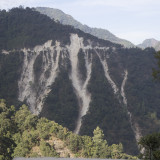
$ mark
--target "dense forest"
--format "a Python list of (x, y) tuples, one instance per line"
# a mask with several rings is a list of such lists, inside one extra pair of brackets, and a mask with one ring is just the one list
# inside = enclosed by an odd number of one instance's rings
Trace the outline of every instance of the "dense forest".
[(85, 136), (81, 136), (74, 134), (66, 128), (65, 128), (58, 124), (45, 118), (40, 118), (37, 116), (32, 114), (28, 109), (27, 105), (22, 105), (19, 110), (16, 111), (14, 106), (6, 106), (5, 100), (1, 99), (0, 102), (0, 160), (9, 160), (15, 157), (61, 157), (61, 155), (56, 148), (55, 142), (62, 143), (61, 149), (68, 148), (68, 152), (62, 157), (75, 157), (98, 158), (102, 158), (125, 159), (136, 159), (136, 157), (131, 156), (124, 153), (122, 144), (116, 144), (108, 145), (107, 141), (104, 139), (104, 135), (102, 130), (98, 126), (93, 133), (93, 137)]
[(139, 143), (141, 150), (143, 150), (139, 156), (140, 159), (148, 160), (146, 159), (153, 160), (159, 160), (160, 158), (160, 133), (154, 133), (147, 135), (141, 138), (139, 142)]

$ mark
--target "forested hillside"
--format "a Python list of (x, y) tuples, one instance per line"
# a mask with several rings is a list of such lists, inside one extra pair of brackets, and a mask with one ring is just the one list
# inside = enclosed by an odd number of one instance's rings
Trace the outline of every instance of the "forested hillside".
[(4, 10), (0, 11), (0, 87), (0, 97), (7, 100), (8, 105), (15, 104), (17, 111), (22, 104), (26, 104), (29, 108), (31, 112), (39, 116), (52, 120), (74, 132), (81, 135), (93, 136), (93, 130), (98, 126), (103, 130), (104, 136), (109, 145), (122, 143), (125, 153), (137, 155), (138, 151), (137, 142), (141, 136), (153, 132), (159, 131), (160, 125), (160, 108), (159, 110), (160, 101), (159, 97), (160, 93), (160, 84), (155, 82), (152, 77), (152, 68), (156, 68), (156, 61), (154, 57), (155, 50), (151, 48), (143, 50), (138, 48), (126, 49), (120, 45), (94, 37), (70, 26), (62, 25), (52, 20), (48, 17), (37, 12), (29, 8), (14, 8), (8, 11)]

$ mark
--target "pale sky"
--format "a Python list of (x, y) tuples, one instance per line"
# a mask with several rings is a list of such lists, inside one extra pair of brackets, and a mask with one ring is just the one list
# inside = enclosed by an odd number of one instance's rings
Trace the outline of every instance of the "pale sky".
[(85, 24), (91, 27), (103, 28), (108, 30), (117, 36), (128, 40), (135, 44), (141, 43), (145, 39), (150, 38), (154, 38), (160, 41), (160, 0), (0, 0), (0, 9), (9, 9), (13, 7), (16, 7), (20, 5), (32, 7), (45, 7), (56, 8), (61, 10), (70, 15), (83, 24)]

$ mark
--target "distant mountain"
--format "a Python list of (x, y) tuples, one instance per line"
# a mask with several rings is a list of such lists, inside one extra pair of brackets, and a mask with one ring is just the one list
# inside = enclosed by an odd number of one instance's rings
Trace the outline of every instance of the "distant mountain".
[(36, 7), (38, 8), (34, 8), (41, 13), (46, 15), (55, 20), (60, 22), (61, 24), (74, 26), (74, 27), (83, 31), (90, 34), (95, 36), (101, 39), (108, 40), (112, 42), (117, 43), (123, 45), (128, 48), (133, 47), (135, 46), (130, 42), (126, 40), (122, 39), (121, 39), (117, 37), (113, 34), (107, 30), (98, 28), (92, 28), (86, 25), (81, 24), (81, 23), (76, 20), (71, 16), (58, 9), (49, 8), (45, 7)]
[(147, 39), (143, 41), (143, 43), (138, 45), (138, 47), (143, 48), (143, 49), (148, 47), (152, 47), (155, 48), (156, 51), (159, 51), (160, 49), (160, 41), (157, 40), (153, 38), (151, 39)]

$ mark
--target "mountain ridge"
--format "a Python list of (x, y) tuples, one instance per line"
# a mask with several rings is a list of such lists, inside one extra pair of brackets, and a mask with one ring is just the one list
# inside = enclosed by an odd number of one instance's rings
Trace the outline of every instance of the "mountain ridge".
[(66, 14), (62, 11), (58, 9), (49, 8), (45, 7), (36, 7), (35, 10), (50, 17), (50, 18), (54, 18), (54, 19), (59, 21), (62, 24), (74, 26), (74, 27), (79, 29), (83, 31), (84, 32), (88, 33), (102, 39), (111, 41), (112, 42), (120, 44), (125, 46), (126, 47), (134, 47), (134, 45), (130, 42), (126, 40), (122, 39), (121, 39), (117, 37), (113, 34), (107, 30), (106, 29), (96, 28), (92, 28), (82, 24), (76, 20), (70, 15)]

